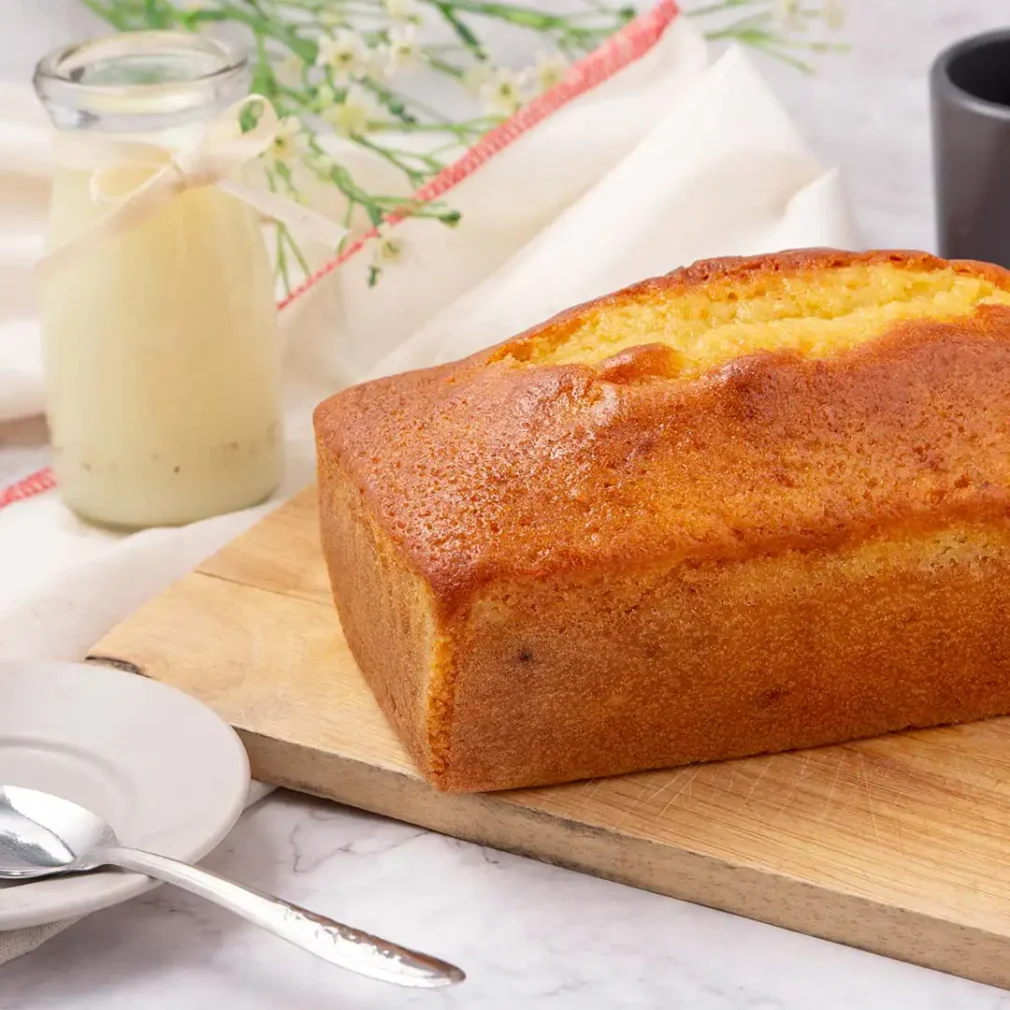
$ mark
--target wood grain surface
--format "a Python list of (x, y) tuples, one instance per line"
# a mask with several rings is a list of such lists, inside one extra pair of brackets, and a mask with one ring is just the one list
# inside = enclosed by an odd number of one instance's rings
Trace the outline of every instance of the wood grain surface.
[(182, 688), (212, 706), (241, 732), (257, 778), (454, 835), (997, 985), (1010, 987), (1010, 720), (899, 734), (848, 745), (538, 789), (472, 796), (439, 794), (420, 779), (364, 683), (340, 631), (316, 538), (315, 490), (308, 489), (139, 611), (97, 644), (93, 655), (135, 665), (146, 675)]

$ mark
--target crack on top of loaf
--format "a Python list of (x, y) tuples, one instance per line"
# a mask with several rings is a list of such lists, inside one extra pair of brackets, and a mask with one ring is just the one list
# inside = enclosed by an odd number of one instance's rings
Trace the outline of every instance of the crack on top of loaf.
[(588, 305), (502, 346), (492, 359), (527, 367), (580, 364), (594, 367), (605, 381), (624, 382), (653, 377), (691, 380), (744, 356), (760, 352), (795, 352), (809, 358), (823, 358), (855, 348), (908, 321), (951, 319), (971, 315), (980, 304), (1010, 304), (1010, 292), (989, 277), (948, 266), (932, 268), (892, 261), (864, 262), (806, 271), (726, 274), (694, 286), (654, 280)]

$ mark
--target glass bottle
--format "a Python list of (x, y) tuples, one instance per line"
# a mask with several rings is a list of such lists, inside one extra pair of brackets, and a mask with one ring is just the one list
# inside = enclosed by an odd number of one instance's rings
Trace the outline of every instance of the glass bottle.
[[(43, 274), (41, 315), (47, 410), (59, 489), (66, 504), (84, 519), (127, 528), (180, 524), (259, 503), (276, 490), (284, 464), (280, 415), (280, 350), (272, 273), (257, 212), (214, 185), (185, 190), (153, 214), (89, 245), (85, 253)], [(110, 209), (92, 190), (92, 172), (60, 152), (71, 144), (98, 152), (111, 140), (143, 141), (174, 151), (193, 144), (216, 116), (247, 94), (251, 75), (245, 53), (229, 45), (185, 32), (132, 32), (65, 48), (42, 60), (35, 73), (35, 87), (57, 130), (48, 244), (51, 249), (87, 230)]]

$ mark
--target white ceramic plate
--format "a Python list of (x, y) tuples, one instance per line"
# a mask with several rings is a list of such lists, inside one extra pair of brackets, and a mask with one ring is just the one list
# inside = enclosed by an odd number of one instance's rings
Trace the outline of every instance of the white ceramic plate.
[[(36, 661), (0, 661), (0, 783), (40, 789), (59, 795), (94, 811), (112, 825), (122, 843), (189, 861), (201, 859), (222, 840), (241, 814), (250, 782), (247, 756), (235, 732), (209, 709), (187, 695), (144, 677), (99, 665)], [(141, 875), (106, 871), (0, 887), (0, 931), (80, 916), (131, 898), (156, 885)]]

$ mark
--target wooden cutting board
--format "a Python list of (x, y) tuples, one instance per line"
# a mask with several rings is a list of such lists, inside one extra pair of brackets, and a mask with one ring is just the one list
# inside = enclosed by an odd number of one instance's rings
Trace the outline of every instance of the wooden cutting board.
[(315, 492), (308, 489), (136, 613), (95, 646), (93, 655), (124, 664), (203, 699), (240, 731), (258, 778), (457, 836), (997, 985), (1010, 987), (1010, 720), (896, 735), (842, 746), (539, 789), (480, 795), (440, 795), (421, 780), (372, 698), (340, 632), (317, 542)]

